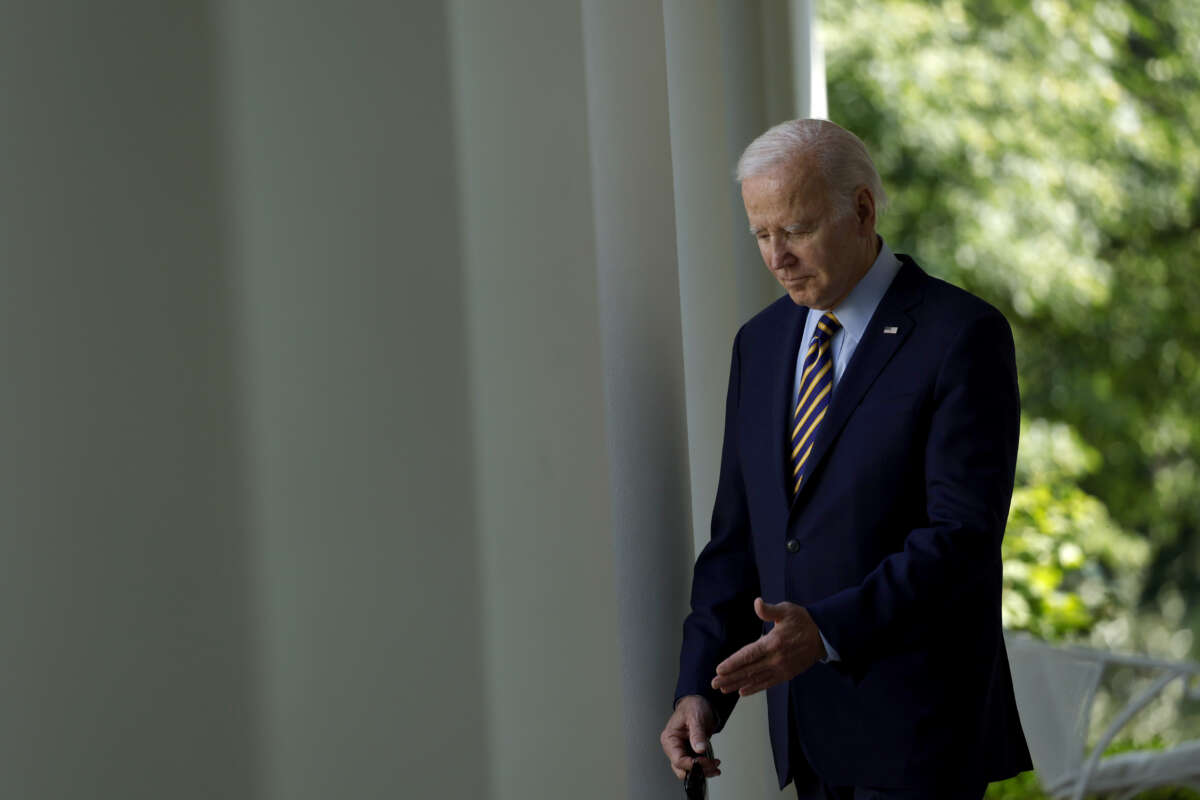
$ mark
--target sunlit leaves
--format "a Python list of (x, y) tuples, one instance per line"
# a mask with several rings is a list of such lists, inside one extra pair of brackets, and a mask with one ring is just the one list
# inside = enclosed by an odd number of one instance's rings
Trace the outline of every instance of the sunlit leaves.
[(1004, 588), (1002, 612), (1006, 628), (1031, 631), (1046, 638), (1087, 635), (1098, 622), (1113, 618), (1132, 605), (1138, 588), (1137, 570), (1145, 564), (1149, 550), (1144, 540), (1118, 527), (1101, 501), (1081, 490), (1076, 482), (1101, 466), (1100, 454), (1084, 445), (1078, 435), (1065, 424), (1036, 420), (1022, 424), (1022, 444), (1018, 466), (1019, 484), (1014, 493), (1002, 554), (1004, 559)]
[(858, 133), (871, 148), (893, 201), (879, 228), (895, 249), (912, 254), (927, 269), (966, 287), (1001, 308), (1014, 326), (1026, 427), (1005, 557), (1014, 568), (1005, 599), (1005, 618), (1065, 635), (1108, 630), (1122, 607), (1152, 612), (1163, 587), (1178, 589), (1189, 607), (1200, 605), (1200, 268), (1200, 29), (1200, 2), (1182, 0), (824, 0), (822, 9), (831, 118)]

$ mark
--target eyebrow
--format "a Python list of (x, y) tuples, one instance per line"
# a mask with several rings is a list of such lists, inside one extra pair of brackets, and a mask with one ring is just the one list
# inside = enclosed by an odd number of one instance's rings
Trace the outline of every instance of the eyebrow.
[[(814, 221), (800, 221), (783, 226), (784, 231), (802, 231), (814, 228), (816, 224)], [(767, 229), (759, 226), (750, 226), (749, 231), (753, 236)]]

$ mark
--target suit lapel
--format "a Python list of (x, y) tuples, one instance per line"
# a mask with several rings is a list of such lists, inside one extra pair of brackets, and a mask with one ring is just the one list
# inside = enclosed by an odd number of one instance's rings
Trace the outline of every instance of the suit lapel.
[(903, 265), (879, 304), (834, 391), (829, 410), (818, 431), (806, 469), (808, 477), (796, 498), (790, 500), (790, 510), (794, 511), (812, 482), (811, 477), (820, 467), (832, 443), (882, 370), (903, 344), (913, 329), (914, 320), (905, 312), (921, 301), (920, 284), (927, 275), (906, 256), (900, 255)]
[(788, 444), (787, 425), (794, 411), (792, 392), (796, 360), (808, 312), (808, 308), (796, 306), (789, 313), (781, 335), (781, 341), (786, 344), (774, 366), (775, 383), (771, 397), (771, 417), (774, 424), (771, 432), (777, 453), (775, 472), (779, 500), (785, 508), (790, 501), (790, 485), (788, 479), (790, 471), (790, 451)]

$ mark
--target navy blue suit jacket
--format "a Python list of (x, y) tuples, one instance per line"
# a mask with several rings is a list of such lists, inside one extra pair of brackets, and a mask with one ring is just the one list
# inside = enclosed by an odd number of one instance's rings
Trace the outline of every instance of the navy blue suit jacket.
[[(972, 295), (926, 274), (910, 257), (900, 256), (902, 264), (837, 385), (813, 449), (809, 476), (795, 501), (790, 498), (786, 422), (791, 413), (793, 372), (806, 312), (785, 295), (743, 325), (734, 341), (726, 408), (723, 450), (710, 541), (696, 560), (676, 695), (700, 694), (727, 720), (737, 698), (711, 689), (717, 663), (771, 629), (753, 612), (753, 598), (803, 605), (842, 659), (820, 664), (767, 692), (771, 741), (780, 787), (811, 768), (827, 783), (886, 787), (1000, 780), (1032, 767), (1017, 713), (1001, 628), (1001, 542), (1012, 492), (1019, 427), (1019, 402), (1011, 328), (998, 310)], [(789, 704), (799, 742), (789, 742)]]

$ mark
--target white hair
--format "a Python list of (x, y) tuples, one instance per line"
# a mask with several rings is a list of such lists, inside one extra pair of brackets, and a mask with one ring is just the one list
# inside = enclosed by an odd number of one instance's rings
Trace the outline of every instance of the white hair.
[(851, 132), (829, 121), (816, 119), (797, 119), (775, 125), (759, 136), (746, 147), (737, 164), (736, 179), (740, 182), (778, 168), (789, 166), (799, 159), (811, 156), (814, 160), (842, 212), (852, 210), (856, 191), (865, 184), (875, 200), (876, 214), (881, 214), (889, 202), (879, 175), (864, 143)]

